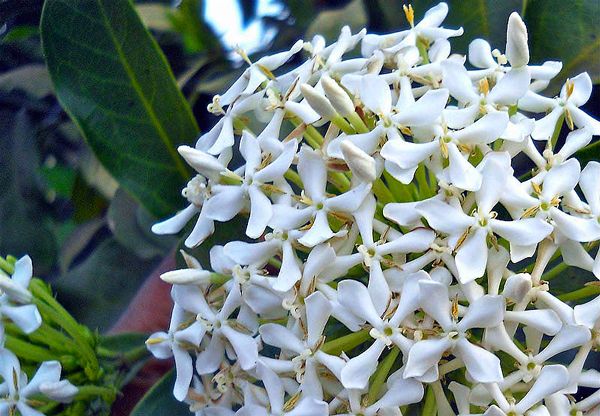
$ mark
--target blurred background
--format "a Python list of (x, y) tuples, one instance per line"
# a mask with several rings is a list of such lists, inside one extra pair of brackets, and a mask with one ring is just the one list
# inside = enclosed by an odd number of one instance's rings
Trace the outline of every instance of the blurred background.
[[(155, 237), (148, 229), (157, 220), (126, 193), (97, 160), (78, 130), (58, 103), (44, 63), (38, 27), (43, 4), (43, 0), (0, 0), (0, 253), (20, 256), (29, 252), (34, 262), (36, 275), (52, 282), (62, 303), (84, 323), (104, 331), (115, 322), (145, 278), (180, 243), (176, 237)], [(262, 54), (287, 49), (298, 37), (309, 41), (315, 33), (321, 33), (330, 41), (336, 39), (342, 24), (348, 24), (355, 30), (365, 27), (371, 32), (388, 32), (407, 27), (400, 0), (279, 0), (238, 1), (234, 0), (200, 0), (158, 1), (134, 1), (137, 12), (156, 40), (166, 57), (202, 131), (209, 129), (216, 119), (205, 111), (213, 95), (225, 90), (242, 72), (244, 63), (235, 52), (236, 46), (245, 49), (253, 61)], [(463, 0), (450, 2), (450, 14), (444, 23), (446, 27), (464, 26), (465, 36), (451, 40), (455, 51), (464, 53), (473, 37), (484, 37), (500, 50), (504, 50), (506, 21), (512, 10), (524, 13), (531, 40), (532, 63), (553, 59), (565, 62), (559, 81), (587, 70), (598, 83), (600, 72), (600, 37), (596, 26), (600, 19), (600, 1), (525, 0), (488, 1)], [(597, 88), (584, 110), (599, 118), (599, 94)], [(417, 21), (436, 1), (413, 1)], [(575, 272), (573, 278), (589, 280), (585, 275)], [(548, 93), (555, 94), (559, 85), (552, 84)], [(221, 234), (229, 230), (219, 227)]]

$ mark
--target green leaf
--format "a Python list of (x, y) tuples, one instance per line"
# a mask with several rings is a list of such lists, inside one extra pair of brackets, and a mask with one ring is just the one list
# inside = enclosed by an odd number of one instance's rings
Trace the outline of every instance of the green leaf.
[(151, 388), (131, 412), (129, 416), (163, 416), (167, 408), (169, 416), (189, 416), (190, 412), (188, 406), (183, 403), (176, 401), (172, 392), (175, 381), (175, 371), (171, 370)]
[(563, 68), (561, 72), (555, 79), (557, 83), (562, 84), (566, 78), (574, 76), (587, 70), (594, 82), (600, 82), (600, 37), (597, 29), (600, 16), (600, 3), (596, 0), (579, 0), (566, 2), (559, 0), (528, 0), (524, 18), (530, 35), (531, 58), (533, 62), (540, 62), (551, 59), (563, 61)]
[(590, 144), (576, 152), (574, 156), (577, 158), (582, 166), (586, 164), (591, 161), (598, 161), (600, 154), (600, 141), (597, 141), (591, 144)]
[(343, 26), (348, 25), (354, 33), (363, 28), (367, 23), (367, 16), (364, 5), (362, 0), (353, 0), (344, 7), (337, 9), (326, 10), (317, 15), (306, 31), (305, 39), (310, 39), (316, 34), (320, 34), (329, 40), (335, 40), (339, 35), (340, 31)]
[(192, 142), (199, 131), (190, 109), (177, 87), (172, 73), (162, 53), (127, 0), (85, 0), (74, 2), (62, 0), (47, 0), (42, 14), (41, 31), (44, 51), (49, 71), (59, 100), (86, 138), (98, 159), (126, 190), (155, 216), (164, 216), (181, 207), (180, 189), (189, 175), (188, 170), (176, 151), (176, 145)]

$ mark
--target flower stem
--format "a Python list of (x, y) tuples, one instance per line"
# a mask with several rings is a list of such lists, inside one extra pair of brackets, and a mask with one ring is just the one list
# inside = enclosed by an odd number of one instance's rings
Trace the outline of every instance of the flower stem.
[(370, 386), (368, 394), (368, 399), (370, 404), (374, 403), (380, 396), (381, 388), (387, 377), (400, 352), (399, 348), (394, 347), (384, 359), (382, 360), (377, 369), (371, 378), (370, 382)]
[(427, 389), (424, 403), (422, 411), (421, 416), (434, 416), (437, 414), (436, 405), (435, 395), (431, 384)]
[(593, 296), (600, 294), (600, 286), (595, 284), (590, 284), (580, 289), (567, 293), (557, 296), (562, 301), (573, 301)]
[(349, 351), (371, 338), (367, 329), (363, 329), (357, 332), (348, 334), (339, 338), (329, 341), (325, 342), (321, 348), (323, 352), (334, 355), (338, 355), (345, 351)]

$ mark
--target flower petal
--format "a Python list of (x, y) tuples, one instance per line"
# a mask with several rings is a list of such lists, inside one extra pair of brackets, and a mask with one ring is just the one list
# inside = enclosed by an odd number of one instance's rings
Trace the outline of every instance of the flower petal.
[(502, 322), (505, 308), (503, 297), (496, 295), (484, 295), (470, 304), (466, 313), (459, 323), (458, 325), (458, 329), (463, 332), (473, 328), (487, 328), (497, 326)]
[(472, 344), (464, 338), (458, 340), (455, 349), (455, 354), (464, 362), (469, 374), (475, 381), (483, 383), (492, 383), (502, 381), (503, 377), (499, 359), (492, 353), (482, 348)]
[(305, 299), (307, 323), (307, 341), (310, 346), (314, 346), (319, 340), (323, 333), (323, 331), (331, 313), (332, 307), (330, 302), (322, 293), (317, 291), (312, 294)]
[(463, 284), (478, 278), (482, 276), (486, 269), (488, 250), (486, 241), (487, 237), (487, 229), (476, 227), (459, 248), (456, 253), (455, 260), (459, 275), (459, 279)]
[(408, 358), (403, 375), (405, 379), (413, 377), (419, 377), (425, 374), (431, 367), (436, 366), (444, 353), (451, 345), (451, 341), (446, 337), (441, 338), (434, 338), (416, 342), (409, 352)]
[(370, 376), (375, 372), (381, 355), (386, 346), (385, 342), (381, 339), (377, 339), (369, 348), (359, 355), (351, 359), (342, 370), (341, 375), (341, 383), (348, 389), (362, 389), (367, 386)]
[(440, 283), (430, 280), (420, 280), (419, 283), (420, 291), (419, 293), (420, 305), (424, 312), (438, 322), (444, 330), (448, 330), (452, 325), (450, 314), (451, 305), (448, 292), (448, 287)]
[(357, 316), (365, 320), (375, 327), (379, 327), (382, 325), (382, 321), (380, 317), (377, 313), (372, 301), (368, 290), (362, 283), (352, 280), (343, 280), (338, 285), (338, 301), (346, 308)]
[(569, 383), (569, 375), (567, 369), (561, 365), (548, 365), (543, 367), (536, 381), (524, 397), (519, 402), (515, 407), (515, 412), (522, 414), (524, 413), (534, 405), (549, 396), (564, 388)]

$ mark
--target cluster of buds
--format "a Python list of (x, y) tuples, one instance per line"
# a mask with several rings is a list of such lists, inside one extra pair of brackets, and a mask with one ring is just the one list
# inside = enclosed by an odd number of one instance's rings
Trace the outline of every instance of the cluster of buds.
[[(596, 284), (559, 297), (551, 291), (551, 278), (560, 278), (567, 264), (600, 275), (600, 256), (592, 257), (600, 239), (600, 163), (592, 160), (583, 169), (572, 155), (600, 134), (600, 123), (579, 109), (590, 98), (592, 83), (586, 72), (568, 80), (555, 99), (539, 95), (563, 67), (559, 61), (530, 66), (526, 27), (517, 13), (510, 15), (504, 54), (479, 38), (470, 44), (467, 57), (451, 53), (449, 38), (462, 35), (463, 30), (440, 27), (449, 9), (441, 2), (416, 23), (411, 6), (405, 8), (409, 29), (382, 36), (343, 28), (337, 41), (329, 46), (319, 34), (309, 42), (299, 41), (289, 50), (251, 62), (238, 80), (208, 107), (220, 120), (192, 146), (180, 146), (179, 153), (198, 173), (182, 192), (190, 206), (152, 228), (158, 234), (175, 234), (194, 218), (196, 223), (184, 242), (190, 248), (198, 246), (214, 232), (215, 222), (226, 222), (240, 215), (248, 219), (243, 239), (210, 247), (210, 268), (183, 252), (187, 268), (166, 273), (161, 278), (172, 284), (173, 311), (169, 331), (152, 334), (146, 345), (157, 358), (175, 358), (177, 376), (173, 394), (197, 415), (399, 415), (422, 401), (423, 414), (509, 416), (599, 414), (600, 391), (576, 402), (573, 395), (587, 388), (600, 388), (600, 372), (584, 367), (591, 350), (600, 348), (600, 297), (588, 300)], [(517, 156), (535, 166), (524, 178), (514, 174), (512, 162)], [(570, 130), (565, 140), (559, 140), (560, 130)], [(555, 358), (569, 350), (571, 360)]]
[[(45, 406), (56, 407), (53, 403), (70, 403), (78, 392), (78, 388), (73, 385), (67, 380), (61, 380), (61, 363), (56, 360), (43, 361), (30, 380), (22, 369), (19, 359), (13, 349), (32, 357), (37, 352), (16, 337), (5, 333), (5, 324), (14, 326), (11, 332), (18, 331), (25, 335), (31, 334), (38, 330), (42, 324), (42, 317), (37, 307), (33, 302), (33, 296), (29, 290), (33, 271), (32, 262), (29, 256), (25, 256), (13, 263), (1, 259), (0, 272), (0, 339), (0, 415), (12, 415), (19, 414), (25, 416), (43, 415), (38, 409)], [(13, 272), (8, 275), (7, 271)]]

